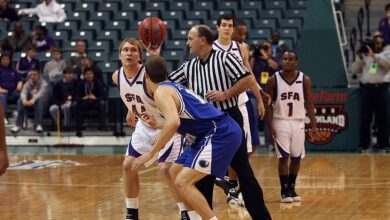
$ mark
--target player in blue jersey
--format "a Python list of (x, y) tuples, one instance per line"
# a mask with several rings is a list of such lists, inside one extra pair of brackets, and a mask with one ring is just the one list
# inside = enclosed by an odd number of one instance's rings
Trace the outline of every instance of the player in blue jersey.
[[(195, 183), (204, 177), (210, 174), (217, 177), (223, 177), (234, 155), (240, 146), (242, 139), (242, 132), (240, 126), (227, 114), (217, 109), (211, 104), (207, 102), (185, 87), (171, 82), (167, 81), (168, 73), (166, 63), (164, 59), (158, 56), (150, 56), (145, 63), (147, 88), (153, 95), (157, 107), (165, 119), (162, 125), (158, 126), (162, 128), (160, 135), (156, 140), (151, 151), (134, 160), (132, 164), (133, 169), (138, 169), (138, 167), (151, 159), (171, 138), (176, 132), (191, 139), (192, 144), (179, 157), (171, 168), (171, 173), (176, 188), (184, 200), (188, 202), (189, 208), (194, 210), (201, 215), (202, 219), (217, 219), (201, 192), (195, 187)], [(141, 119), (150, 124), (155, 124), (153, 117), (146, 112), (141, 114)]]

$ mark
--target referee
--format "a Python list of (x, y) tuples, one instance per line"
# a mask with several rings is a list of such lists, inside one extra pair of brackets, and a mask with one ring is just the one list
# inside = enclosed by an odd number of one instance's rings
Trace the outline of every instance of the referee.
[[(181, 67), (176, 70), (169, 75), (169, 79), (175, 82), (185, 85), (206, 100), (210, 101), (219, 109), (229, 114), (242, 128), (243, 122), (243, 118), (238, 107), (238, 95), (250, 87), (261, 104), (261, 96), (254, 78), (238, 60), (236, 56), (224, 51), (217, 51), (212, 49), (213, 39), (213, 35), (211, 29), (205, 25), (196, 25), (189, 30), (187, 44), (190, 49), (190, 53), (197, 56), (191, 60), (184, 62)], [(236, 171), (240, 183), (240, 187), (246, 207), (252, 218), (257, 220), (272, 219), (265, 205), (262, 190), (254, 175), (253, 171), (249, 163), (246, 145), (243, 137), (243, 141), (239, 149), (236, 153), (231, 163), (231, 167)], [(207, 177), (199, 181), (197, 186), (207, 199), (210, 205), (212, 205), (212, 195), (214, 183), (214, 177)], [(260, 114), (264, 114), (264, 106), (259, 105)]]

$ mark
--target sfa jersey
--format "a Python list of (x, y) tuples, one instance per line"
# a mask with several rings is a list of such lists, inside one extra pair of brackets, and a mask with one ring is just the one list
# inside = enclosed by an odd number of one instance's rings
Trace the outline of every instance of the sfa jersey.
[(145, 69), (143, 65), (142, 65), (137, 74), (131, 79), (127, 78), (125, 73), (123, 67), (121, 67), (118, 73), (118, 81), (120, 96), (122, 100), (125, 104), (129, 111), (132, 111), (135, 116), (139, 118), (141, 113), (147, 111), (153, 115), (158, 122), (162, 121), (163, 119), (158, 113), (153, 97), (147, 92), (146, 84), (145, 79)]
[(222, 178), (226, 173), (228, 167), (235, 153), (238, 149), (242, 140), (242, 132), (239, 126), (231, 117), (217, 109), (211, 104), (205, 101), (193, 92), (182, 86), (169, 82), (163, 82), (159, 86), (168, 86), (174, 89), (180, 101), (180, 111), (179, 109), (180, 125), (177, 132), (186, 137), (190, 137), (192, 143), (191, 147), (187, 148), (179, 157), (175, 162), (184, 166), (208, 174)]
[[(145, 69), (142, 65), (137, 74), (131, 79), (127, 78), (122, 66), (118, 72), (118, 83), (120, 95), (122, 100), (130, 112), (131, 110), (138, 119), (143, 111), (147, 111), (153, 115), (157, 122), (164, 120), (163, 119), (157, 110), (153, 97), (147, 92), (145, 78)], [(137, 123), (126, 152), (127, 156), (139, 157), (141, 155), (150, 151), (153, 144), (160, 133), (161, 130), (151, 128), (148, 124), (139, 119)], [(182, 149), (182, 144), (183, 140), (180, 134), (175, 134), (173, 137), (159, 153), (158, 158), (158, 162), (173, 162), (176, 160)]]
[(280, 119), (305, 119), (305, 109), (304, 102), (305, 104), (304, 91), (304, 75), (302, 72), (298, 72), (296, 79), (289, 83), (283, 77), (279, 71), (275, 73), (276, 86), (276, 90), (275, 97), (276, 97), (273, 108), (273, 117)]

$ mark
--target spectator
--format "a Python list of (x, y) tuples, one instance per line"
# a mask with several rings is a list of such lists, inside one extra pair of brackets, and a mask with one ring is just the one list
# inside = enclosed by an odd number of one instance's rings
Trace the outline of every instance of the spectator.
[(39, 25), (35, 27), (35, 30), (36, 31), (32, 32), (33, 39), (33, 43), (36, 47), (38, 52), (42, 52), (51, 50), (51, 48), (55, 46), (55, 42), (53, 38), (52, 37), (48, 35), (48, 31), (47, 31), (46, 27), (42, 26), (43, 25)]
[(390, 44), (390, 3), (388, 4), (386, 4), (385, 9), (386, 17), (382, 18), (379, 23), (378, 27), (378, 31), (382, 34), (384, 40), (384, 44), (386, 45)]
[(280, 33), (277, 31), (273, 31), (272, 34), (271, 38), (272, 42), (272, 56), (279, 60), (280, 61), (282, 57), (282, 54), (289, 49), (280, 38)]
[(77, 136), (82, 136), (81, 131), (83, 121), (83, 117), (86, 112), (87, 114), (93, 110), (98, 110), (99, 118), (99, 128), (103, 129), (105, 127), (106, 105), (106, 93), (105, 86), (98, 80), (94, 80), (94, 73), (92, 68), (85, 68), (83, 74), (84, 75), (83, 80), (79, 82), (76, 88), (75, 94), (74, 111), (76, 119), (77, 129)]
[(371, 124), (374, 114), (378, 131), (376, 149), (383, 152), (387, 152), (387, 147), (389, 147), (389, 121), (390, 99), (389, 88), (390, 80), (387, 76), (390, 70), (390, 46), (383, 47), (383, 39), (381, 35), (375, 35), (373, 43), (371, 40), (364, 42), (358, 53), (356, 60), (352, 65), (351, 69), (354, 74), (361, 73), (362, 75), (360, 80), (361, 100), (360, 142), (360, 152), (367, 152), (371, 142)]
[[(7, 101), (10, 96), (15, 98), (16, 100), (18, 97), (23, 85), (20, 76), (14, 68), (12, 68), (11, 64), (11, 60), (10, 56), (6, 54), (2, 54), (0, 57), (0, 102), (2, 103), (4, 111), (8, 110), (7, 109)], [(4, 123), (8, 125), (8, 121), (5, 114)]]
[[(251, 59), (251, 64), (253, 72), (259, 85), (264, 89), (267, 82), (270, 77), (277, 71), (281, 68), (281, 63), (276, 58), (272, 56), (272, 47), (270, 41), (263, 41), (258, 48), (254, 51), (253, 56)], [(266, 127), (266, 117), (261, 122), (259, 118), (256, 113), (256, 121), (260, 122), (259, 125), (260, 128), (263, 128), (265, 139), (265, 146), (268, 147), (268, 150), (272, 151), (274, 148), (270, 135), (269, 130), (267, 125)], [(252, 98), (252, 102), (256, 103), (258, 102)], [(257, 111), (257, 109), (254, 110)]]
[(87, 57), (87, 46), (85, 41), (83, 40), (78, 40), (76, 43), (76, 51), (75, 55), (68, 58), (67, 62), (67, 66), (71, 67), (74, 69), (78, 67), (79, 66), (82, 59), (82, 58)]
[(57, 119), (59, 112), (60, 108), (63, 112), (64, 116), (64, 121), (63, 125), (67, 128), (70, 124), (71, 116), (71, 106), (75, 91), (77, 81), (73, 77), (73, 70), (68, 67), (63, 70), (63, 78), (55, 84), (53, 91), (53, 95), (52, 99), (54, 104), (50, 106), (49, 111), (52, 118), (57, 125), (58, 121)]
[(89, 57), (85, 57), (81, 59), (80, 64), (74, 71), (77, 74), (78, 78), (82, 80), (84, 76), (82, 73), (83, 73), (86, 68), (90, 68), (93, 70), (94, 74), (94, 79), (97, 80), (98, 80), (105, 85), (103, 78), (103, 73), (101, 69), (98, 66), (94, 65), (93, 61)]
[(32, 39), (31, 35), (24, 31), (23, 28), (22, 24), (20, 22), (16, 22), (14, 27), (14, 31), (11, 36), (8, 36), (3, 39), (0, 44), (0, 48), (3, 52), (7, 51), (11, 54), (14, 52), (22, 52), (20, 51), (26, 52), (28, 49), (32, 44)]
[(21, 75), (21, 79), (26, 82), (27, 74), (31, 69), (36, 69), (40, 67), (40, 63), (38, 59), (36, 58), (37, 54), (36, 48), (33, 46), (31, 46), (28, 50), (27, 54), (25, 57), (21, 57), (18, 61), (16, 65), (16, 69), (19, 74)]
[(17, 14), (16, 10), (12, 8), (10, 8), (7, 2), (7, 0), (0, 0), (0, 20), (9, 21), (15, 21), (19, 20), (19, 16)]
[(25, 117), (25, 113), (27, 108), (34, 108), (34, 124), (36, 132), (43, 132), (42, 124), (44, 112), (46, 108), (48, 92), (48, 85), (45, 80), (42, 79), (40, 75), (40, 70), (36, 68), (29, 70), (29, 79), (23, 87), (17, 106), (17, 111), (18, 113), (15, 126), (11, 128), (11, 132), (18, 133), (23, 125), (23, 122)]
[(60, 48), (54, 48), (51, 52), (52, 56), (52, 60), (51, 60), (45, 64), (43, 72), (43, 76), (47, 79), (48, 79), (48, 82), (53, 83), (57, 80), (59, 76), (61, 76), (66, 65), (64, 59), (60, 59), (62, 58), (62, 53)]
[(65, 12), (63, 8), (54, 0), (43, 0), (41, 4), (38, 5), (34, 8), (22, 9), (18, 11), (18, 14), (21, 15), (28, 14), (37, 15), (39, 19), (39, 22), (58, 23), (64, 22), (65, 21), (67, 17)]
[(262, 88), (264, 89), (267, 82), (270, 76), (271, 76), (277, 71), (281, 68), (281, 66), (280, 62), (276, 58), (272, 56), (272, 47), (271, 42), (267, 41), (263, 41), (260, 45), (254, 52), (250, 62), (257, 81)]

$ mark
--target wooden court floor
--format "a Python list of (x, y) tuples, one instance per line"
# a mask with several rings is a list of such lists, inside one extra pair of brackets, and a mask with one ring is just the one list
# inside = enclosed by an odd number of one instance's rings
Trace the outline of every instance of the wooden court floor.
[[(251, 157), (251, 163), (255, 173), (263, 188), (266, 203), (274, 219), (289, 220), (350, 220), (390, 219), (390, 155), (371, 154), (367, 155), (351, 154), (309, 154), (302, 162), (301, 171), (297, 183), (297, 191), (302, 197), (303, 201), (299, 204), (295, 203), (283, 206), (279, 201), (279, 181), (277, 173), (277, 161), (273, 155), (256, 155)], [(53, 168), (47, 168), (36, 170), (10, 170), (4, 175), (0, 177), (0, 220), (43, 220), (47, 219), (60, 220), (117, 220), (124, 219), (124, 204), (121, 167), (123, 156), (106, 156), (70, 155), (60, 157), (60, 159), (77, 161), (86, 164), (82, 166)], [(166, 187), (162, 182), (155, 165), (141, 171), (140, 219), (149, 220), (168, 220), (179, 219), (177, 208)], [(215, 211), (218, 218), (224, 220), (251, 219), (245, 209), (228, 205), (222, 190), (216, 188), (214, 202)], [(11, 161), (20, 161), (24, 159), (57, 159), (57, 156), (11, 156)]]

